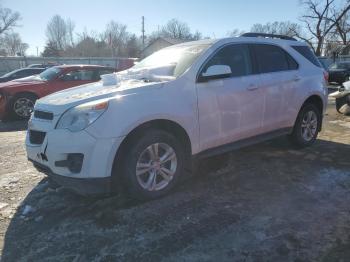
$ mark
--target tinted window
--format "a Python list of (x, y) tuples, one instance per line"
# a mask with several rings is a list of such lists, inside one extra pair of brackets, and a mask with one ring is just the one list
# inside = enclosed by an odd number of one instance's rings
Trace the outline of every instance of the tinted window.
[(35, 74), (36, 73), (31, 70), (21, 70), (17, 72), (13, 75), (13, 77), (20, 78), (30, 76)]
[(288, 57), (286, 52), (282, 49), (276, 46), (261, 44), (263, 45), (254, 45), (255, 52), (259, 70), (262, 73), (274, 72), (283, 71), (289, 70), (289, 65), (291, 57)]
[(62, 80), (67, 81), (91, 81), (95, 80), (95, 75), (93, 70), (77, 70), (69, 72), (62, 77)]
[(223, 48), (215, 54), (203, 68), (202, 72), (206, 72), (209, 67), (215, 65), (226, 65), (231, 68), (232, 76), (243, 76), (248, 75), (252, 73), (252, 66), (251, 62), (249, 49), (247, 45), (231, 45)]
[(317, 58), (314, 54), (312, 50), (307, 46), (292, 46), (293, 50), (294, 49), (308, 60), (315, 65), (319, 67), (322, 67)]
[(34, 74), (38, 74), (44, 71), (46, 69), (42, 68), (35, 68), (37, 69), (33, 69), (30, 71)]
[(296, 61), (287, 53), (286, 53), (288, 64), (290, 70), (297, 70), (299, 66), (298, 65)]
[(60, 74), (62, 70), (56, 67), (51, 67), (53, 68), (50, 68), (44, 71), (40, 74), (40, 78), (47, 81), (51, 80), (55, 78)]
[(331, 64), (330, 69), (350, 69), (350, 63), (336, 63), (332, 65)]

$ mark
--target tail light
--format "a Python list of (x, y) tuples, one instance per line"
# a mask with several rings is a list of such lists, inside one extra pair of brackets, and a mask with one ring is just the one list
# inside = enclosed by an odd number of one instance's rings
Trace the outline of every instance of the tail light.
[(327, 71), (323, 71), (324, 79), (326, 82), (327, 83), (328, 83), (329, 77), (329, 73)]

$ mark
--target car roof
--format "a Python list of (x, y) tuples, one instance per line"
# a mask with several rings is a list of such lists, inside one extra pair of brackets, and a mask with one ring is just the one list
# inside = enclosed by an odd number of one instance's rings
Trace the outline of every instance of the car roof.
[(23, 71), (32, 71), (45, 70), (45, 68), (30, 68), (24, 67), (26, 68), (20, 68), (12, 71), (13, 73)]
[(82, 68), (97, 68), (110, 69), (114, 69), (114, 68), (109, 66), (93, 65), (76, 64), (74, 65), (59, 65), (54, 67), (65, 69), (69, 69)]
[(227, 37), (229, 38), (213, 39), (207, 39), (195, 41), (185, 42), (174, 46), (180, 46), (201, 45), (211, 45), (218, 44), (218, 45), (230, 43), (248, 42), (253, 43), (265, 43), (278, 44), (285, 45), (302, 46), (306, 46), (307, 44), (303, 42), (294, 40), (289, 40), (276, 38), (260, 37)]

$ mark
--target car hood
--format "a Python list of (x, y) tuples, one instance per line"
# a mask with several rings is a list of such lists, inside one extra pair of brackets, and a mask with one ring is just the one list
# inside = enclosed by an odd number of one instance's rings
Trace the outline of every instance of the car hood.
[(169, 71), (173, 65), (170, 66), (165, 66), (144, 70), (146, 69), (138, 70), (128, 70), (117, 73), (110, 74), (102, 76), (102, 81), (83, 85), (57, 92), (37, 100), (35, 108), (51, 112), (55, 115), (61, 114), (68, 109), (80, 104), (96, 100), (117, 97), (149, 91), (162, 86), (164, 82), (174, 80), (175, 78), (169, 76)]
[(45, 83), (45, 81), (41, 79), (37, 76), (29, 76), (31, 77), (27, 77), (10, 81), (2, 83), (0, 83), (0, 89), (4, 89), (13, 88), (18, 86), (33, 85), (37, 85)]

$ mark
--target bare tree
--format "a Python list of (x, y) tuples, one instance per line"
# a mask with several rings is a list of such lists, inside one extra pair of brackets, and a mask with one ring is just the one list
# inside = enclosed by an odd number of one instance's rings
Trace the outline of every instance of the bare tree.
[[(311, 35), (311, 37), (306, 37), (296, 32), (296, 36), (310, 44), (310, 46), (314, 48), (316, 55), (321, 55), (323, 45), (327, 36), (336, 25), (347, 13), (350, 9), (349, 0), (346, 0), (344, 5), (333, 19), (331, 19), (331, 10), (335, 9), (335, 0), (307, 0), (302, 2), (305, 8), (305, 12), (300, 19), (306, 26), (307, 30)], [(313, 40), (315, 40), (315, 44), (313, 44)]]
[(333, 39), (334, 37), (337, 41), (339, 39), (342, 43), (343, 45), (347, 45), (349, 44), (350, 24), (350, 18), (349, 13), (346, 13), (340, 20), (336, 20), (339, 11), (333, 10), (333, 14), (330, 20), (333, 22), (335, 22), (335, 27), (332, 33)]
[(45, 46), (44, 50), (41, 55), (44, 57), (59, 57), (61, 54), (61, 50), (58, 50), (56, 43), (53, 43), (48, 41)]
[(74, 47), (74, 34), (75, 24), (71, 19), (67, 19), (66, 22), (68, 43), (71, 47)]
[(162, 28), (161, 33), (162, 36), (176, 39), (187, 40), (191, 40), (192, 38), (192, 34), (191, 34), (189, 26), (187, 24), (176, 19), (172, 19)]
[(301, 34), (301, 27), (297, 23), (293, 23), (289, 21), (277, 21), (273, 22), (264, 24), (254, 24), (251, 28), (250, 32), (262, 33), (277, 34), (289, 36), (294, 37), (298, 34)]
[(11, 30), (15, 27), (18, 26), (18, 22), (21, 18), (19, 13), (18, 12), (14, 12), (10, 9), (8, 8), (4, 8), (0, 7), (0, 35)]
[(123, 24), (113, 21), (112, 21), (107, 24), (106, 29), (104, 34), (104, 38), (105, 40), (111, 48), (113, 56), (120, 55), (124, 47), (125, 47), (128, 36), (128, 34), (126, 30), (127, 26)]
[(68, 27), (66, 22), (65, 21), (61, 16), (57, 15), (56, 15), (52, 17), (47, 26), (46, 33), (47, 38), (49, 43), (56, 45), (57, 49), (62, 50), (64, 50), (67, 46), (69, 39)]
[(5, 51), (7, 55), (13, 56), (18, 55), (24, 55), (26, 50), (29, 48), (28, 44), (22, 42), (22, 40), (19, 34), (17, 33), (12, 33), (14, 32), (10, 33), (6, 33), (2, 40), (4, 48)]
[(232, 37), (237, 37), (243, 34), (245, 32), (239, 29), (236, 28), (232, 30), (227, 33), (227, 36)]

